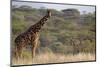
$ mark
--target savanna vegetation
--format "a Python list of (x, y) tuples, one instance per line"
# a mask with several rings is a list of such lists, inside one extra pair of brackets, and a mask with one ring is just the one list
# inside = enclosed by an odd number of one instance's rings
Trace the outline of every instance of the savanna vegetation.
[(47, 22), (42, 28), (40, 32), (40, 45), (37, 51), (36, 57), (34, 59), (34, 63), (30, 63), (32, 62), (29, 60), (33, 60), (31, 58), (30, 47), (25, 48), (23, 52), (24, 62), (23, 60), (17, 61), (15, 60), (14, 55), (14, 40), (16, 37), (18, 35), (26, 30), (32, 25), (38, 22), (45, 14), (46, 9), (42, 8), (39, 9), (33, 8), (29, 6), (21, 6), (16, 8), (16, 6), (13, 6), (12, 9), (12, 18), (11, 16), (12, 22), (12, 46), (11, 44), (12, 48), (12, 63), (15, 64), (34, 64), (49, 63), (66, 62), (82, 61), (86, 61), (95, 60), (96, 40), (96, 31), (95, 27), (96, 25), (95, 12), (91, 13), (84, 14), (80, 14), (80, 12), (76, 9), (67, 9), (60, 11), (55, 10), (57, 9), (51, 9), (52, 15), (50, 19)]

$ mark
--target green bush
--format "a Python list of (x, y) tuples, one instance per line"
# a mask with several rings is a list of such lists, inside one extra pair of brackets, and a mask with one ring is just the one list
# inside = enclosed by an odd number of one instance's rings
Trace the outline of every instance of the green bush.
[[(66, 18), (66, 16), (62, 14), (62, 12), (52, 9), (51, 8), (52, 14), (52, 16), (42, 28), (40, 32), (40, 45), (41, 43), (40, 49), (42, 52), (46, 52), (44, 51), (50, 52), (51, 50), (51, 52), (67, 54), (70, 53), (74, 53), (79, 51), (80, 52), (88, 52), (95, 53), (95, 33), (96, 35), (95, 29), (96, 31), (95, 27), (96, 23), (95, 25), (95, 15), (94, 13), (92, 14), (83, 15), (85, 14), (81, 15), (84, 16), (89, 17), (84, 20), (85, 21), (87, 22), (77, 22), (78, 19), (72, 18)], [(38, 22), (40, 17), (40, 20), (45, 13), (45, 9), (35, 9), (31, 8), (31, 9), (27, 11), (25, 9), (24, 11), (20, 9), (21, 10), (17, 9), (14, 9), (12, 12), (12, 40), (13, 42), (14, 41), (15, 37), (26, 30), (32, 25)], [(33, 19), (32, 20), (28, 19), (29, 20), (28, 22), (24, 16), (31, 16)], [(80, 39), (82, 43), (80, 44)], [(90, 41), (91, 39), (92, 41), (92, 42)], [(13, 45), (14, 43), (12, 42), (12, 43)], [(86, 40), (83, 39), (85, 38)], [(71, 41), (73, 40), (74, 42)], [(78, 41), (79, 43), (77, 43)]]

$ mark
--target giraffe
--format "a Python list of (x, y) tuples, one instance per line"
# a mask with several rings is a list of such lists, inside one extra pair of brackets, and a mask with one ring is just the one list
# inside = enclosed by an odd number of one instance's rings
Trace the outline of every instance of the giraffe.
[(21, 58), (22, 56), (22, 51), (24, 47), (30, 44), (31, 46), (32, 51), (31, 49), (32, 57), (32, 59), (35, 55), (35, 53), (38, 46), (39, 37), (39, 33), (41, 29), (41, 28), (51, 16), (51, 12), (48, 8), (47, 11), (46, 15), (43, 17), (43, 18), (39, 20), (40, 21), (35, 24), (29, 27), (29, 29), (22, 33), (18, 35), (15, 39), (15, 44), (16, 56), (17, 58)]

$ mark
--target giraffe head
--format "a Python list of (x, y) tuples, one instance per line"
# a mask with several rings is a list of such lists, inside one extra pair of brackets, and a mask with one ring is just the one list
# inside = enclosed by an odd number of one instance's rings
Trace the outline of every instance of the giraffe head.
[(49, 9), (47, 9), (47, 13), (48, 17), (51, 17), (51, 10)]

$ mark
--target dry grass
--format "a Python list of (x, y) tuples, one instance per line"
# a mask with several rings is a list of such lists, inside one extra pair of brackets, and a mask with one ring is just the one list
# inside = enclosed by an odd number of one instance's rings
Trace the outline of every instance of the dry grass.
[(21, 60), (21, 59), (18, 61), (16, 61), (13, 57), (12, 62), (12, 64), (15, 65), (23, 65), (26, 64), (24, 65), (29, 64), (40, 64), (53, 63), (67, 62), (71, 62), (82, 61), (91, 61), (95, 60), (95, 54), (85, 53), (80, 53), (76, 55), (69, 54), (67, 55), (58, 54), (50, 53), (43, 53), (45, 54), (40, 54), (35, 57), (34, 57), (33, 61), (32, 58), (29, 58)]

